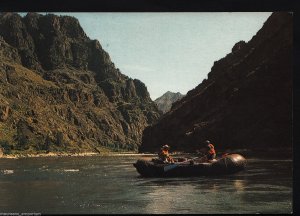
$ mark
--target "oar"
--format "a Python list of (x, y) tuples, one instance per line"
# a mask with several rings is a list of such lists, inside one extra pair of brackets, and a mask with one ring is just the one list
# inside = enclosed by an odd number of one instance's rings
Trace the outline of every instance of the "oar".
[[(184, 162), (179, 163), (175, 164), (176, 163), (168, 165), (164, 167), (164, 172), (166, 172), (175, 168), (179, 165), (181, 164), (185, 164), (185, 163), (196, 159), (199, 157), (195, 157), (195, 158), (190, 159)], [(204, 156), (200, 158), (201, 160)]]
[(231, 153), (223, 153), (221, 157), (221, 158), (225, 157)]

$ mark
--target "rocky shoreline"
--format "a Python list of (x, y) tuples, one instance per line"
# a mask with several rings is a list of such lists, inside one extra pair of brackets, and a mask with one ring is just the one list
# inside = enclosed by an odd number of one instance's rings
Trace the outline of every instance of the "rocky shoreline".
[(113, 153), (115, 152), (105, 153), (88, 152), (76, 153), (71, 153), (53, 152), (48, 152), (50, 153), (45, 153), (29, 154), (23, 153), (25, 154), (6, 154), (0, 155), (0, 159), (3, 158), (10, 159), (29, 158), (49, 157), (74, 157), (93, 156), (130, 156), (139, 155), (148, 156), (155, 155), (153, 154), (142, 154), (133, 152), (129, 152), (123, 153), (125, 152), (119, 153)]

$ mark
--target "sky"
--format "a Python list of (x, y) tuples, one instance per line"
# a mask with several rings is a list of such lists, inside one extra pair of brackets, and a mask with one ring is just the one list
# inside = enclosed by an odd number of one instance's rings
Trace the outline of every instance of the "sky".
[(67, 15), (76, 17), (89, 38), (99, 40), (104, 50), (108, 52), (115, 65), (124, 74), (134, 79), (138, 79), (145, 83), (152, 99), (154, 100), (168, 91), (177, 92), (184, 94), (198, 85), (206, 78), (214, 62), (226, 56), (231, 50), (235, 43), (241, 40), (248, 42), (256, 33), (271, 14), (271, 12), (179, 12), (168, 13), (166, 12), (160, 13), (155, 12), (149, 13), (124, 13), (93, 12), (85, 13), (53, 13), (57, 15)]

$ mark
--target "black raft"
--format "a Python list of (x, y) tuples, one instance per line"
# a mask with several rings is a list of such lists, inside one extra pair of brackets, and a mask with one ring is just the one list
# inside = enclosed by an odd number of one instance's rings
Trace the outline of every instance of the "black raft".
[(176, 162), (172, 164), (168, 163), (157, 163), (155, 159), (152, 159), (152, 161), (139, 159), (137, 162), (133, 164), (139, 174), (144, 177), (172, 177), (195, 176), (217, 175), (226, 174), (232, 174), (240, 171), (245, 169), (246, 163), (246, 159), (242, 156), (238, 154), (231, 154), (224, 157), (209, 163), (197, 163), (196, 161)]

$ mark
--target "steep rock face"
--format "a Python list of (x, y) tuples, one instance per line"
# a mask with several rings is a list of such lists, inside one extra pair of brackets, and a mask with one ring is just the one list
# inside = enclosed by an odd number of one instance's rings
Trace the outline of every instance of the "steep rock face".
[(0, 20), (0, 144), (9, 145), (11, 149), (39, 151), (40, 150), (87, 151), (99, 150), (103, 147), (115, 149), (125, 149), (134, 150), (140, 144), (142, 132), (145, 127), (154, 123), (159, 117), (159, 113), (155, 103), (151, 100), (146, 87), (141, 81), (127, 77), (120, 72), (111, 61), (109, 56), (102, 48), (98, 40), (91, 40), (86, 36), (77, 19), (68, 16), (42, 15), (34, 13), (28, 13), (24, 18), (14, 13), (0, 13)]
[(290, 13), (277, 12), (272, 14), (253, 38), (247, 43), (241, 41), (234, 46), (230, 54), (216, 62), (205, 80), (193, 90), (189, 91), (185, 97), (179, 101), (174, 103), (171, 111), (165, 114), (158, 123), (145, 129), (140, 151), (149, 151), (157, 149), (164, 143), (171, 145), (173, 150), (193, 150), (201, 144), (204, 140), (208, 139), (215, 143), (219, 149), (236, 148), (267, 148), (292, 147), (292, 58), (293, 36), (293, 17)]
[(185, 95), (183, 95), (179, 92), (175, 93), (168, 91), (160, 97), (158, 98), (154, 101), (158, 107), (158, 108), (163, 114), (167, 112), (171, 109), (173, 103), (177, 101), (183, 97)]

